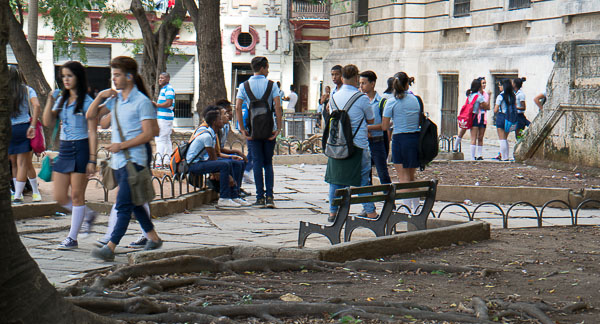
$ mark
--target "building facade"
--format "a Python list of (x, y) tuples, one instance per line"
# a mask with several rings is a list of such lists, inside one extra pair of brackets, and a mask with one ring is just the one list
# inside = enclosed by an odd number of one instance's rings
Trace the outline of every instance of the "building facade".
[[(537, 115), (539, 109), (533, 103), (533, 97), (546, 89), (548, 79), (553, 67), (552, 55), (557, 42), (576, 39), (598, 39), (600, 35), (600, 1), (592, 0), (347, 0), (332, 3), (330, 19), (330, 51), (325, 60), (323, 73), (328, 76), (330, 67), (337, 64), (356, 64), (360, 70), (373, 70), (378, 76), (377, 90), (381, 92), (386, 88), (386, 80), (396, 72), (403, 71), (416, 78), (412, 90), (423, 97), (425, 109), (441, 129), (440, 133), (449, 136), (455, 135), (457, 131), (456, 119), (459, 108), (465, 101), (465, 92), (474, 78), (486, 77), (493, 99), (499, 93), (495, 82), (505, 78), (527, 77), (523, 90), (527, 98), (526, 116), (531, 120)], [(495, 131), (488, 131), (487, 135), (495, 139)]]
[[(283, 91), (288, 94), (291, 83), (301, 82), (298, 86), (302, 88), (306, 104), (305, 109), (315, 109), (319, 94), (319, 88), (322, 81), (322, 62), (325, 55), (327, 46), (316, 46), (317, 60), (310, 56), (310, 69), (299, 79), (295, 78), (294, 55), (296, 51), (295, 30), (290, 28), (289, 18), (293, 11), (293, 0), (220, 0), (222, 48), (224, 75), (229, 100), (234, 102), (237, 87), (252, 75), (250, 64), (251, 58), (258, 55), (268, 57), (270, 64), (269, 79), (281, 82)], [(110, 67), (109, 63), (112, 58), (122, 55), (135, 57), (141, 65), (141, 31), (133, 15), (127, 14), (132, 28), (124, 38), (110, 38), (99, 13), (91, 12), (88, 15), (88, 27), (84, 41), (87, 59), (86, 63), (91, 92), (111, 87)], [(169, 57), (167, 69), (171, 76), (171, 82), (176, 92), (175, 127), (190, 127), (197, 123), (197, 117), (193, 113), (198, 94), (198, 82), (199, 74), (197, 64), (196, 36), (192, 22), (188, 17), (184, 22), (177, 37), (172, 46), (174, 55)], [(47, 81), (52, 85), (60, 83), (58, 70), (60, 66), (72, 58), (55, 56), (53, 44), (53, 27), (46, 24), (39, 24), (37, 57)], [(315, 32), (307, 33), (308, 37), (299, 40), (299, 44), (314, 42), (328, 45), (328, 29), (323, 29), (315, 35), (324, 37), (313, 38)], [(118, 6), (123, 12), (128, 13), (130, 1), (119, 1)], [(17, 63), (9, 45), (7, 49), (9, 63)], [(160, 18), (155, 15), (149, 15), (152, 24), (160, 24)], [(320, 18), (328, 23), (328, 13)], [(72, 59), (81, 60), (74, 52)], [(316, 18), (309, 16), (309, 20)]]

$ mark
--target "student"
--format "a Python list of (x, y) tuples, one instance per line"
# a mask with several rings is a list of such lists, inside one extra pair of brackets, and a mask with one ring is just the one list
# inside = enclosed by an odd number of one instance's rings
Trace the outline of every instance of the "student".
[(382, 98), (386, 99), (390, 99), (393, 98), (393, 85), (395, 78), (393, 77), (389, 77), (387, 80), (387, 87), (385, 91), (383, 92), (382, 97)]
[[(101, 248), (92, 249), (92, 256), (107, 261), (114, 260), (114, 250), (126, 232), (132, 211), (148, 237), (144, 250), (153, 250), (161, 247), (163, 243), (154, 228), (150, 216), (142, 206), (134, 206), (131, 199), (131, 195), (126, 166), (127, 160), (123, 150), (127, 149), (136, 169), (141, 170), (148, 162), (148, 153), (146, 144), (153, 139), (155, 132), (158, 127), (156, 120), (156, 110), (148, 96), (141, 77), (138, 73), (137, 61), (129, 57), (121, 56), (113, 58), (111, 64), (114, 86), (119, 92), (109, 88), (100, 92), (90, 107), (86, 115), (88, 119), (96, 119), (99, 111), (99, 106), (104, 100), (108, 99), (104, 106), (100, 110), (101, 115), (106, 114), (107, 110), (111, 110), (111, 123), (113, 127), (111, 143), (107, 148), (112, 153), (111, 163), (119, 189), (116, 201), (117, 221), (108, 244)], [(124, 141), (120, 140), (119, 127), (123, 133)]]
[[(282, 125), (282, 115), (279, 90), (276, 84), (273, 84), (267, 103), (274, 103), (274, 108), (276, 116), (271, 137), (265, 140), (255, 140), (250, 137), (250, 134), (246, 128), (241, 129), (242, 134), (248, 139), (254, 164), (254, 180), (256, 187), (256, 192), (257, 198), (255, 206), (260, 207), (274, 208), (273, 185), (274, 187), (274, 176), (272, 160), (277, 136), (280, 133)], [(252, 59), (251, 63), (254, 74), (247, 82), (248, 85), (255, 98), (262, 98), (270, 82), (267, 78), (269, 71), (269, 64), (267, 58), (258, 56)], [(244, 101), (250, 103), (250, 99), (243, 84), (240, 88), (236, 98), (236, 113), (239, 121), (242, 117), (242, 105)], [(263, 177), (263, 169), (264, 171), (264, 180)]]
[(35, 129), (40, 113), (40, 105), (36, 93), (32, 88), (25, 85), (18, 69), (15, 65), (9, 65), (9, 77), (8, 81), (10, 93), (15, 97), (10, 108), (11, 130), (11, 137), (8, 150), (9, 159), (11, 163), (13, 178), (13, 184), (15, 188), (14, 195), (11, 195), (11, 199), (14, 204), (18, 204), (23, 203), (23, 191), (28, 180), (31, 185), (33, 193), (32, 198), (32, 202), (40, 202), (42, 198), (38, 188), (37, 177), (32, 164), (32, 149), (30, 144), (30, 140), (35, 137)]
[(160, 74), (158, 82), (160, 87), (161, 87), (157, 102), (153, 103), (157, 108), (157, 121), (160, 132), (158, 137), (155, 137), (156, 151), (159, 155), (160, 161), (158, 166), (161, 167), (169, 160), (173, 150), (172, 147), (171, 137), (173, 125), (175, 102), (175, 91), (169, 82), (170, 80), (170, 73), (164, 72)]
[[(414, 78), (409, 76), (404, 72), (399, 72), (394, 75), (395, 80), (393, 84), (394, 92), (394, 97), (386, 102), (383, 114), (382, 127), (385, 130), (389, 129), (391, 121), (394, 125), (392, 144), (392, 161), (396, 170), (399, 183), (403, 183), (414, 182), (416, 170), (419, 166), (418, 153), (419, 132), (420, 128), (419, 121), (420, 109), (420, 105), (416, 96), (409, 91), (409, 87), (414, 83)], [(419, 204), (419, 198), (413, 198), (404, 201), (403, 205), (409, 207), (412, 212), (415, 212)]]
[(340, 90), (343, 84), (342, 77), (342, 66), (340, 65), (337, 65), (333, 66), (330, 72), (331, 72), (332, 81), (335, 86), (336, 87), (332, 90), (331, 95), (335, 94), (338, 90)]
[(499, 86), (501, 92), (497, 97), (495, 102), (494, 111), (496, 114), (496, 124), (500, 147), (500, 153), (499, 160), (505, 161), (509, 161), (509, 148), (507, 139), (508, 135), (505, 131), (505, 115), (507, 111), (507, 107), (516, 103), (516, 97), (514, 93), (511, 81), (507, 79), (502, 81), (502, 85)]
[(220, 107), (224, 110), (224, 114), (222, 111), (223, 122), (223, 126), (220, 132), (220, 149), (221, 153), (229, 154), (233, 154), (238, 156), (242, 158), (247, 163), (247, 157), (242, 151), (238, 149), (234, 149), (226, 148), (226, 142), (231, 131), (231, 122), (233, 115), (233, 111), (231, 103), (227, 99), (223, 99), (216, 102), (215, 105)]
[[(328, 158), (327, 168), (325, 176), (325, 180), (329, 185), (329, 192), (330, 214), (327, 221), (334, 221), (338, 208), (339, 207), (332, 205), (336, 197), (335, 190), (350, 186), (365, 186), (370, 184), (371, 162), (371, 155), (369, 150), (367, 125), (373, 124), (374, 120), (374, 115), (370, 105), (369, 100), (365, 95), (361, 95), (348, 110), (348, 114), (352, 128), (352, 134), (354, 134), (353, 143), (356, 149), (353, 155), (343, 160)], [(347, 102), (358, 92), (359, 80), (358, 68), (354, 65), (347, 65), (342, 68), (342, 80), (343, 84), (336, 93), (333, 94), (329, 103), (330, 110), (343, 109)], [(373, 203), (363, 203), (363, 209), (367, 217), (372, 218), (376, 218), (377, 214)]]
[(513, 87), (515, 92), (516, 99), (517, 115), (517, 127), (515, 131), (515, 135), (518, 141), (522, 137), (522, 133), (524, 129), (530, 125), (530, 121), (526, 118), (525, 114), (526, 106), (526, 99), (525, 95), (521, 90), (523, 83), (527, 78), (523, 77), (521, 78), (516, 78), (512, 80)]
[[(197, 175), (219, 172), (220, 194), (218, 202), (218, 207), (237, 207), (250, 205), (240, 198), (238, 186), (234, 178), (234, 168), (231, 161), (219, 158), (218, 153), (219, 144), (218, 146), (217, 134), (222, 126), (223, 120), (221, 116), (221, 108), (217, 106), (210, 106), (205, 109), (205, 123), (199, 127), (194, 133), (186, 156), (186, 160), (190, 166), (190, 173)], [(239, 168), (240, 178), (242, 168)]]
[[(487, 124), (487, 110), (480, 109), (477, 118), (480, 122), (479, 125), (479, 129), (478, 136), (476, 144), (476, 160), (483, 160), (482, 154), (483, 152), (483, 144), (485, 132)], [(485, 77), (478, 77), (481, 83), (481, 87), (479, 93), (479, 95), (483, 97), (489, 108), (491, 92), (486, 92), (485, 90), (487, 83)]]
[(322, 128), (322, 119), (327, 121), (325, 107), (326, 107), (329, 101), (331, 91), (331, 87), (330, 86), (326, 86), (320, 98), (319, 97), (319, 102), (317, 110), (318, 118), (317, 123), (317, 127)]
[(382, 98), (375, 90), (375, 88), (377, 77), (373, 71), (365, 71), (360, 74), (359, 82), (360, 90), (370, 99), (370, 106), (373, 112), (374, 119), (374, 123), (368, 126), (368, 132), (369, 147), (371, 154), (371, 159), (372, 163), (376, 168), (380, 183), (384, 184), (391, 183), (388, 169), (387, 160), (388, 155), (385, 146), (385, 137), (387, 136), (387, 132), (383, 132), (381, 123), (382, 119), (383, 107), (381, 106)]
[(466, 91), (466, 95), (470, 103), (477, 95), (477, 99), (473, 105), (473, 124), (470, 130), (471, 138), (471, 156), (472, 160), (482, 160), (484, 159), (477, 156), (477, 142), (480, 136), (480, 133), (484, 131), (485, 126), (483, 118), (479, 111), (485, 111), (489, 109), (489, 104), (485, 100), (484, 96), (481, 95), (481, 79), (474, 79), (471, 84), (471, 88)]
[(68, 237), (59, 245), (57, 249), (73, 249), (78, 247), (78, 235), (85, 218), (88, 213), (88, 225), (85, 232), (89, 232), (90, 226), (95, 217), (95, 213), (85, 206), (85, 192), (89, 176), (96, 172), (96, 148), (97, 136), (96, 129), (92, 128), (95, 124), (88, 121), (85, 115), (93, 100), (87, 93), (87, 76), (84, 68), (79, 62), (71, 61), (64, 64), (60, 69), (60, 73), (64, 88), (61, 95), (50, 109), (53, 99), (49, 99), (43, 117), (44, 125), (50, 129), (54, 127), (57, 117), (61, 122), (59, 155), (53, 165), (53, 187), (54, 197), (59, 205), (72, 212), (71, 225)]
[(283, 98), (284, 101), (288, 101), (287, 110), (289, 110), (289, 112), (295, 112), (296, 110), (296, 105), (298, 100), (298, 96), (296, 93), (296, 88), (294, 84), (290, 85), (290, 92), (289, 96)]

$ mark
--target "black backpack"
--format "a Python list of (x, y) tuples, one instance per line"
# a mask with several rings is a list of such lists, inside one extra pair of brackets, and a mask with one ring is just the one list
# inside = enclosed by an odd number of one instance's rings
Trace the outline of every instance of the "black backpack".
[(418, 96), (416, 96), (420, 106), (420, 110), (419, 121), (420, 127), (418, 147), (418, 158), (420, 166), (420, 171), (424, 170), (426, 165), (432, 161), (438, 155), (439, 149), (439, 140), (438, 136), (437, 125), (424, 115), (423, 100)]
[(273, 116), (273, 110), (268, 100), (272, 90), (273, 82), (269, 80), (266, 91), (260, 99), (257, 99), (252, 92), (248, 81), (244, 82), (244, 88), (250, 100), (248, 107), (248, 114), (247, 125), (250, 136), (253, 140), (265, 140), (271, 137), (272, 135), (274, 125)]
[(345, 159), (350, 157), (354, 154), (355, 148), (353, 140), (360, 128), (364, 120), (364, 117), (353, 134), (352, 131), (352, 127), (350, 118), (347, 112), (352, 108), (353, 104), (364, 94), (357, 92), (348, 100), (343, 109), (339, 109), (332, 96), (330, 100), (330, 107), (332, 111), (330, 114), (325, 126), (322, 141), (323, 152), (327, 156), (334, 159)]

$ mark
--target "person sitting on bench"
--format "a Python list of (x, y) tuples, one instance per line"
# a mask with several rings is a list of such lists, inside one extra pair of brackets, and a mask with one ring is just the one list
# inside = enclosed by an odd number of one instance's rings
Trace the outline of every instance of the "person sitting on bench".
[[(216, 132), (218, 132), (222, 126), (221, 109), (216, 109), (208, 112), (205, 117), (205, 121), (209, 127), (198, 131), (202, 132), (194, 138), (190, 146), (186, 155), (186, 160), (190, 166), (189, 168), (190, 172), (196, 175), (207, 174), (215, 172), (219, 172), (220, 176), (220, 197), (217, 206), (222, 207), (239, 207), (242, 205), (239, 201), (239, 185), (232, 176), (232, 165), (230, 161), (218, 158), (216, 149), (217, 139)], [(228, 178), (229, 181), (223, 180)]]

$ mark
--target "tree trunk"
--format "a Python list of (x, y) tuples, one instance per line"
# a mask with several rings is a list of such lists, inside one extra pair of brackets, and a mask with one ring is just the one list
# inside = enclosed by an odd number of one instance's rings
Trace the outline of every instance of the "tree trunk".
[(52, 89), (45, 78), (40, 66), (37, 61), (35, 56), (23, 32), (21, 25), (13, 14), (10, 8), (4, 8), (2, 11), (7, 13), (9, 32), (9, 42), (11, 46), (18, 63), (20, 71), (23, 73), (26, 83), (33, 88), (36, 92), (42, 108), (44, 107), (46, 98)]
[(169, 53), (169, 49), (180, 29), (180, 23), (185, 17), (186, 10), (183, 5), (183, 0), (176, 0), (175, 5), (168, 14), (163, 16), (162, 23), (159, 28), (158, 31), (154, 32), (142, 4), (140, 0), (132, 0), (130, 8), (138, 23), (142, 32), (144, 46), (141, 73), (143, 79), (153, 99), (157, 99), (160, 89), (158, 82), (158, 78), (161, 73), (166, 71), (166, 66)]
[(37, 56), (37, 49), (38, 27), (38, 0), (29, 0), (28, 13), (28, 33), (27, 35), (29, 44), (33, 52), (34, 56)]
[(213, 0), (198, 0), (198, 7), (194, 0), (184, 0), (186, 7), (192, 18), (196, 33), (196, 43), (198, 56), (199, 74), (199, 98), (196, 106), (199, 113), (207, 106), (215, 102), (220, 99), (226, 99), (227, 95), (225, 87), (222, 54), (222, 45), (220, 25), (220, 2)]
[[(26, 249), (20, 240), (13, 218), (9, 193), (9, 169), (7, 163), (0, 163), (0, 247), (0, 319), (0, 323), (106, 323), (114, 322), (74, 306), (62, 298), (41, 272), (37, 264), (29, 255)], [(9, 21), (14, 20), (14, 16), (11, 11), (7, 0), (0, 0), (0, 139), (0, 160), (4, 161), (8, 159), (7, 153), (11, 131), (9, 112), (8, 72), (6, 50), (9, 37)], [(39, 67), (36, 61), (35, 66)], [(10, 33), (15, 32), (11, 29)]]

